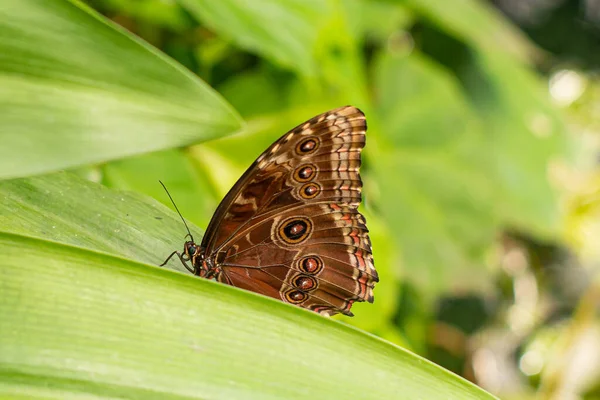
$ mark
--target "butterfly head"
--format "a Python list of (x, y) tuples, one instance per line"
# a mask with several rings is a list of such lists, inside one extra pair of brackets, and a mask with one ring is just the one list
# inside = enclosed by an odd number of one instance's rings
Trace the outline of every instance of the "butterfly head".
[(191, 261), (193, 265), (195, 260), (198, 255), (199, 257), (200, 251), (200, 246), (196, 245), (196, 244), (193, 240), (185, 241), (182, 258), (186, 261)]

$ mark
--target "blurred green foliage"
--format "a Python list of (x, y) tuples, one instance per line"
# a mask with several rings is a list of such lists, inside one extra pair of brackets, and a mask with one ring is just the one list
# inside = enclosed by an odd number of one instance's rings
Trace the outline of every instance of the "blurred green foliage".
[[(369, 127), (363, 165), (364, 207), (372, 237), (375, 261), (382, 280), (375, 288), (375, 304), (355, 304), (355, 318), (342, 320), (409, 348), (500, 395), (523, 398), (536, 392), (557, 396), (568, 374), (549, 359), (531, 361), (537, 347), (561, 361), (577, 342), (576, 335), (594, 331), (598, 316), (570, 318), (587, 305), (579, 297), (584, 290), (593, 310), (596, 303), (594, 277), (600, 255), (597, 250), (600, 181), (594, 159), (598, 146), (585, 153), (585, 127), (597, 143), (598, 121), (591, 121), (600, 86), (591, 75), (584, 95), (564, 110), (554, 104), (548, 90), (551, 59), (491, 5), (482, 1), (264, 0), (249, 2), (194, 0), (87, 0), (89, 6), (106, 16), (89, 23), (82, 11), (63, 0), (10, 2), (0, 8), (0, 107), (4, 116), (0, 118), (0, 177), (25, 177), (69, 168), (108, 187), (149, 195), (171, 207), (157, 180), (165, 182), (186, 218), (205, 228), (219, 200), (257, 156), (288, 129), (321, 112), (349, 103), (365, 111)], [(561, 319), (560, 328), (549, 322)]]

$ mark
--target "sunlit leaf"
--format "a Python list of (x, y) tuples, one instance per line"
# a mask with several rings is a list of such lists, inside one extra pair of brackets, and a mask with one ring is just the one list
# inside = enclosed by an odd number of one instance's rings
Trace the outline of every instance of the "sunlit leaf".
[(194, 143), (231, 133), (241, 127), (237, 115), (218, 94), (196, 77), (160, 53), (122, 29), (118, 28), (79, 3), (65, 0), (5, 0), (0, 5), (0, 140), (0, 178), (23, 176), (120, 158), (127, 156)]
[[(156, 265), (160, 264), (172, 250), (179, 250), (183, 247), (185, 228), (178, 216), (156, 201), (133, 192), (110, 190), (103, 186), (95, 184), (69, 173), (58, 173), (45, 176), (0, 181), (0, 225), (2, 231), (37, 237), (114, 254)], [(197, 241), (202, 237), (199, 230), (190, 224)], [(168, 266), (181, 270), (185, 270), (181, 264), (173, 262)]]
[[(236, 398), (255, 399), (347, 398), (376, 399), (397, 397), (399, 393), (408, 398), (424, 397), (430, 399), (490, 399), (494, 398), (470, 383), (398, 347), (312, 312), (236, 288), (92, 250), (100, 247), (139, 260), (156, 260), (171, 243), (171, 229), (156, 232), (159, 225), (175, 226), (177, 215), (163, 219), (166, 208), (136, 195), (130, 196), (85, 182), (68, 173), (51, 176), (3, 181), (2, 186), (2, 228), (0, 235), (0, 321), (0, 392), (4, 395), (23, 394), (30, 398), (71, 398), (85, 396), (100, 398)], [(26, 236), (6, 231), (31, 233)], [(134, 245), (127, 249), (122, 242)]]

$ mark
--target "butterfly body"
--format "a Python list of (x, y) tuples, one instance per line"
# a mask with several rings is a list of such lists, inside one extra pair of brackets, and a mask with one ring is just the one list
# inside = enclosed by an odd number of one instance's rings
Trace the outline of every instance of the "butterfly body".
[[(366, 121), (363, 113), (354, 107), (346, 106), (319, 115), (293, 129), (284, 135), (259, 156), (223, 199), (213, 216), (200, 246), (192, 240), (185, 243), (181, 260), (191, 272), (200, 276), (259, 293), (327, 315), (340, 312), (351, 316), (350, 308), (355, 301), (373, 301), (372, 288), (378, 280), (371, 252), (371, 246), (364, 217), (356, 210), (361, 200), (362, 185), (358, 171), (361, 163), (360, 154), (365, 142)], [(187, 267), (186, 261), (191, 261), (192, 268)]]

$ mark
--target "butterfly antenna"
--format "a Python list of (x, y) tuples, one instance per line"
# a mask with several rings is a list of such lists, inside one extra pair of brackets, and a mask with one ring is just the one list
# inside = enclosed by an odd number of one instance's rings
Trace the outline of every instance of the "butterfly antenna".
[(163, 182), (159, 180), (160, 184), (162, 185), (168, 196), (175, 208), (185, 226), (188, 233), (185, 237), (189, 236), (192, 242), (195, 242), (188, 226), (185, 220), (179, 210), (172, 197)]

